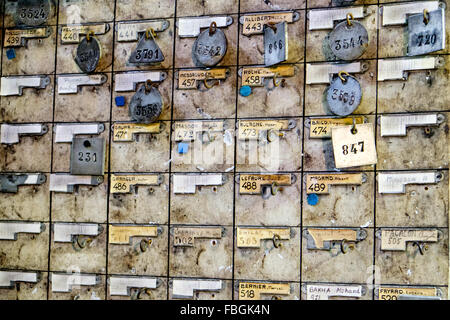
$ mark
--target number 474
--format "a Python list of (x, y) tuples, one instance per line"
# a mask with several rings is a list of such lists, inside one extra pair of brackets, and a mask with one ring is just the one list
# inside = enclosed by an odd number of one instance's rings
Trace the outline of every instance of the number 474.
[[(349, 154), (349, 152), (356, 154), (359, 152), (364, 152), (364, 141), (360, 141), (360, 142), (349, 145), (342, 145), (343, 153), (345, 155)], [(359, 146), (359, 151), (358, 149)]]

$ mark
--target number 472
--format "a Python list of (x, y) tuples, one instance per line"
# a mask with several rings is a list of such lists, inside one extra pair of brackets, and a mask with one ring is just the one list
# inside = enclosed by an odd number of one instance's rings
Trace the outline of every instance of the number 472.
[[(364, 141), (360, 141), (360, 142), (349, 145), (343, 145), (342, 147), (344, 156), (345, 154), (346, 156), (349, 152), (353, 152), (355, 154), (359, 152), (364, 152)], [(358, 149), (359, 146), (359, 151)], [(349, 149), (350, 147), (350, 151)]]

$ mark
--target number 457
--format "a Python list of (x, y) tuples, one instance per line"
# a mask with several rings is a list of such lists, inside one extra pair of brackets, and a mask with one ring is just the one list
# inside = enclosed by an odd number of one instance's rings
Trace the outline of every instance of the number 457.
[[(343, 153), (345, 155), (349, 154), (349, 152), (354, 152), (352, 153), (356, 154), (359, 152), (364, 152), (364, 141), (360, 141), (360, 142), (349, 145), (342, 145)], [(357, 147), (359, 147), (359, 151), (358, 149)], [(350, 147), (350, 151), (349, 149)]]

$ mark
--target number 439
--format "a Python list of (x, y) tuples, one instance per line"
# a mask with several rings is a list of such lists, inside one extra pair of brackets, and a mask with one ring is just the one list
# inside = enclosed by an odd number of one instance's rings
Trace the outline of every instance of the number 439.
[(364, 152), (364, 141), (360, 141), (360, 142), (349, 145), (343, 145), (342, 147), (344, 156), (345, 155), (348, 155), (350, 151), (351, 152), (355, 154), (356, 154), (359, 152)]

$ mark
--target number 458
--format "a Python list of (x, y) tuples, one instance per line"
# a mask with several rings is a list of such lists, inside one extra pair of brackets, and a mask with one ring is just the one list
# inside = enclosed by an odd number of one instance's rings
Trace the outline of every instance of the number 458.
[(344, 156), (349, 154), (349, 152), (354, 152), (352, 153), (356, 154), (359, 152), (364, 152), (364, 141), (360, 141), (360, 142), (349, 145), (343, 145), (342, 147)]

